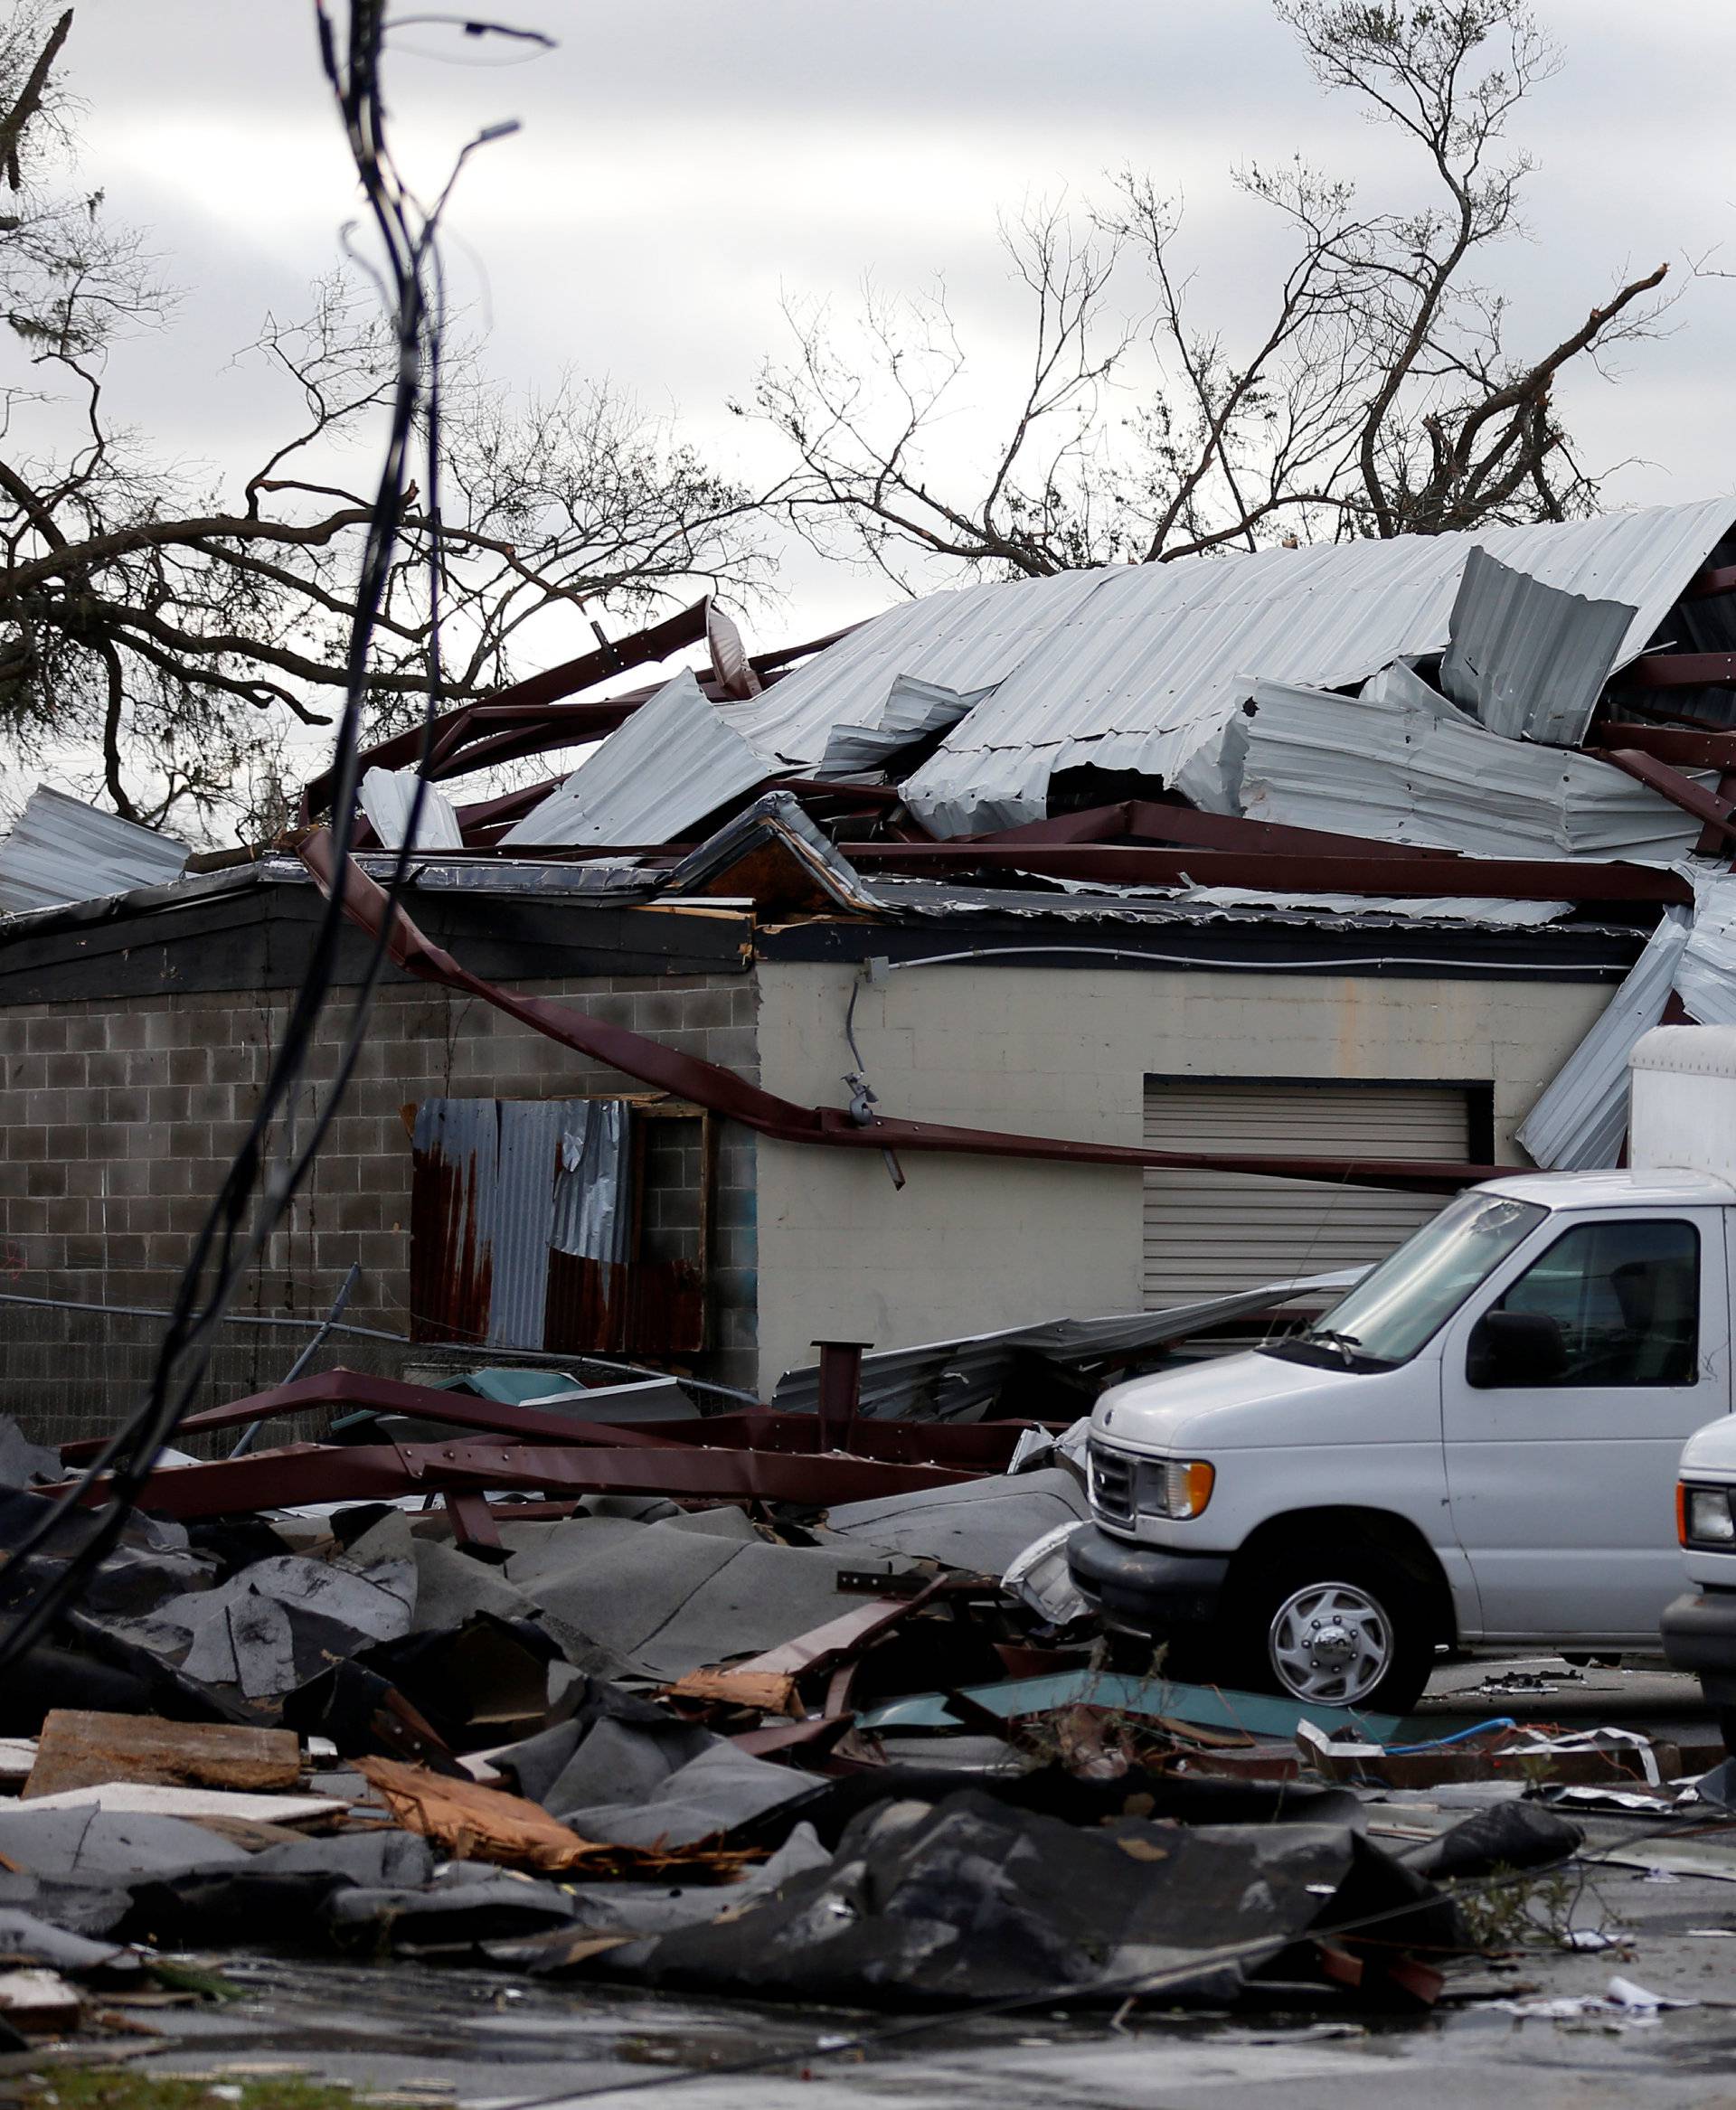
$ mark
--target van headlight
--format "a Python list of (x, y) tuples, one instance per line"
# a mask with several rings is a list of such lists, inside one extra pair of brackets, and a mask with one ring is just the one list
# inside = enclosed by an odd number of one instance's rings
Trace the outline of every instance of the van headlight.
[(1215, 1481), (1215, 1470), (1208, 1461), (1146, 1460), (1140, 1471), (1137, 1506), (1141, 1513), (1181, 1521), (1202, 1515), (1210, 1502)]
[(1678, 1536), (1683, 1545), (1714, 1546), (1736, 1550), (1736, 1511), (1732, 1511), (1731, 1490), (1726, 1487), (1698, 1486), (1679, 1483), (1677, 1488)]

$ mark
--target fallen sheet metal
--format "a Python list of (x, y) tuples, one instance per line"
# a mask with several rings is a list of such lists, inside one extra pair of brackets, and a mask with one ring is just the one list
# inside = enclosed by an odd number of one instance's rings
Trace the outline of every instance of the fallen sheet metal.
[[(1388, 1950), (1420, 1940), (1440, 1949), (1456, 1945), (1457, 1917), (1440, 1894), (1340, 1825), (1166, 1827), (1130, 1818), (1095, 1831), (1009, 1807), (967, 1788), (931, 1806), (909, 1803), (870, 1808), (848, 1829), (830, 1866), (792, 1877), (778, 1892), (722, 1922), (662, 1936), (644, 1952), (609, 1951), (597, 1966), (651, 1985), (878, 2007), (953, 2003), (1022, 1996), (1120, 1998), (1142, 1979), (1157, 1983), (1167, 1999), (1229, 1998), (1291, 1941), (1371, 1898), (1388, 1909)], [(1208, 1953), (1231, 1942), (1243, 1951), (1232, 1964)]]
[[(1153, 1311), (1085, 1319), (1054, 1319), (993, 1333), (896, 1349), (867, 1351), (862, 1357), (858, 1415), (863, 1418), (967, 1421), (981, 1415), (999, 1396), (1020, 1357), (1052, 1369), (1082, 1371), (1107, 1367), (1203, 1332), (1302, 1299), (1336, 1299), (1363, 1271), (1353, 1267)], [(817, 1412), (820, 1365), (807, 1364), (783, 1372), (773, 1393), (773, 1404), (782, 1411)]]
[(1514, 1135), (1538, 1165), (1555, 1172), (1611, 1168), (1618, 1162), (1628, 1111), (1628, 1060), (1639, 1038), (1660, 1022), (1680, 968), (1692, 922), (1686, 909), (1667, 908), (1639, 957), (1595, 1023), (1537, 1099)]

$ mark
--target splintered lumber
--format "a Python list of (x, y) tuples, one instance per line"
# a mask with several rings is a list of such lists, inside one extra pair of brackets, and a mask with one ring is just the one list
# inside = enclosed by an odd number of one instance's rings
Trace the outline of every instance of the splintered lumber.
[(589, 1874), (655, 1875), (674, 1867), (716, 1880), (731, 1881), (749, 1864), (764, 1857), (759, 1851), (725, 1851), (701, 1844), (674, 1849), (633, 1847), (586, 1841), (535, 1804), (516, 1794), (434, 1773), (423, 1766), (384, 1757), (365, 1757), (355, 1760), (355, 1769), (372, 1784), (401, 1826), (431, 1839), (454, 1857), (548, 1872), (580, 1870)]
[(684, 1673), (669, 1690), (675, 1699), (731, 1704), (772, 1714), (798, 1714), (795, 1678), (789, 1674), (736, 1668), (704, 1668)]
[(301, 1764), (298, 1739), (293, 1731), (229, 1724), (184, 1723), (158, 1718), (58, 1709), (48, 1713), (40, 1735), (35, 1759), (21, 1794), (27, 1800), (78, 1788), (125, 1782), (175, 1786), (197, 1786), (248, 1793), (294, 1791), (299, 1785)]
[(571, 1868), (586, 1857), (589, 1843), (535, 1804), (523, 1797), (470, 1781), (435, 1775), (427, 1768), (403, 1761), (364, 1757), (355, 1760), (355, 1767), (379, 1793), (391, 1813), (403, 1827), (433, 1840), (454, 1857), (553, 1871)]

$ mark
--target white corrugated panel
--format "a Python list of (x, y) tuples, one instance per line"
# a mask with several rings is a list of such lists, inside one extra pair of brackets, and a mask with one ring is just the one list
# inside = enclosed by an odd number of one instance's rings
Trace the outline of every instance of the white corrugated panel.
[[(1736, 517), (1730, 497), (1517, 528), (1184, 559), (934, 595), (874, 619), (778, 684), (735, 719), (757, 742), (808, 763), (819, 758), (833, 724), (874, 724), (897, 674), (963, 692), (995, 688), (953, 729), (915, 782), (915, 801), (929, 826), (976, 825), (1040, 812), (1050, 772), (1086, 763), (1161, 777), (1199, 798), (1200, 755), (1240, 706), (1251, 677), (1344, 689), (1399, 658), (1443, 650), (1466, 558), (1477, 546), (1543, 586), (1634, 608), (1618, 659), (1638, 653)], [(996, 787), (979, 824), (969, 791), (990, 782)]]
[(1685, 908), (1666, 908), (1645, 949), (1595, 1023), (1539, 1097), (1514, 1135), (1517, 1142), (1542, 1168), (1562, 1171), (1605, 1169), (1617, 1165), (1628, 1124), (1629, 1057), (1638, 1039), (1660, 1021), (1688, 940), (1690, 918)]
[(504, 850), (551, 845), (602, 844), (636, 847), (672, 842), (728, 801), (780, 772), (777, 760), (750, 741), (701, 691), (692, 671), (683, 670), (587, 755), (570, 777), (500, 839)]
[[(374, 767), (364, 772), (360, 791), (360, 805), (382, 848), (401, 848), (412, 809), (417, 807), (420, 779), (415, 769), (392, 770)], [(454, 807), (431, 782), (420, 786), (415, 849), (430, 851), (463, 849), (463, 839)]]
[(1692, 1020), (1703, 1026), (1736, 1025), (1736, 875), (1699, 867), (1694, 871), (1695, 902), (1691, 928), (1675, 975), (1675, 987)]
[[(1377, 1262), (1440, 1209), (1442, 1197), (1232, 1173), (1151, 1171), (1145, 1173), (1144, 1288), (1146, 1309), (1253, 1288), (1262, 1283)], [(1469, 1107), (1465, 1088), (1434, 1083), (1153, 1079), (1146, 1086), (1145, 1141), (1156, 1149), (1244, 1154), (1465, 1161), (1469, 1155)]]
[(1233, 721), (1224, 743), (1241, 756), (1227, 770), (1240, 811), (1252, 818), (1487, 856), (1674, 861), (1692, 850), (1700, 824), (1655, 791), (1594, 757), (1493, 734), (1411, 680), (1402, 690), (1382, 677), (1354, 699), (1307, 685), (1261, 681), (1250, 685), (1253, 711)]
[(88, 805), (41, 785), (33, 793), (9, 835), (0, 842), (0, 912), (22, 912), (169, 883), (182, 875), (190, 853), (188, 844)]

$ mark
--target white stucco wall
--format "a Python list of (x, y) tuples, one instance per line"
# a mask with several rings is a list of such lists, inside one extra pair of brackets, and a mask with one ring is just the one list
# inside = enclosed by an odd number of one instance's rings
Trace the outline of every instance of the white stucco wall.
[[(1494, 981), (1364, 979), (1300, 975), (965, 966), (899, 969), (879, 988), (861, 983), (855, 1035), (882, 1113), (992, 1128), (1137, 1144), (1146, 1074), (1486, 1081), (1493, 1086), (1498, 1156), (1521, 1163), (1511, 1132), (1609, 999), (1609, 985), (1511, 975)], [(812, 1360), (811, 1340), (830, 1335), (896, 1346), (1053, 1317), (1138, 1310), (1141, 1299), (1141, 1175), (1137, 1170), (910, 1154), (905, 1190), (896, 1192), (879, 1155), (783, 1144), (757, 1140), (760, 1381), (767, 1392), (785, 1368)], [(843, 1104), (852, 1060), (843, 1029), (854, 966), (760, 962), (760, 1073), (767, 1088), (803, 1103)]]

